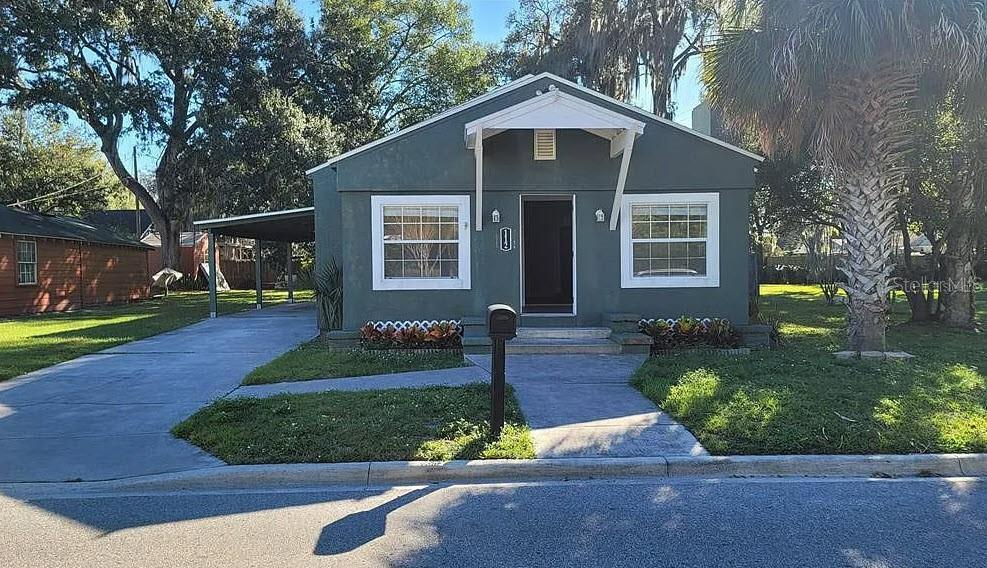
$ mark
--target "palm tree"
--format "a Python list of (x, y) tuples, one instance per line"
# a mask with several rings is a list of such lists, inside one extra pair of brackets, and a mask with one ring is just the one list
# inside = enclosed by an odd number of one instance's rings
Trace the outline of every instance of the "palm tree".
[(957, 82), (972, 81), (982, 72), (987, 51), (987, 23), (984, 0), (732, 0), (718, 35), (704, 55), (703, 80), (708, 98), (735, 127), (756, 131), (766, 153), (791, 152), (807, 149), (837, 183), (842, 226), (847, 257), (841, 269), (846, 275), (849, 345), (852, 350), (884, 350), (894, 222), (919, 77), (926, 65), (947, 68)]

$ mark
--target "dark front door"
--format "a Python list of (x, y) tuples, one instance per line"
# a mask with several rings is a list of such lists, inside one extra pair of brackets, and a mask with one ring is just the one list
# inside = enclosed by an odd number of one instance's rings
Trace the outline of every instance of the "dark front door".
[(523, 199), (523, 238), (524, 272), (523, 313), (552, 313), (569, 314), (573, 312), (573, 236), (572, 201), (568, 197), (564, 200)]

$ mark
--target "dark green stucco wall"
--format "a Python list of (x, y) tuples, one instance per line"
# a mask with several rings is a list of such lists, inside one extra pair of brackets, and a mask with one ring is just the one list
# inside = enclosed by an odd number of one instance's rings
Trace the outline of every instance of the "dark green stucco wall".
[[(474, 154), (464, 146), (464, 123), (532, 97), (553, 82), (542, 80), (314, 172), (318, 265), (322, 266), (331, 256), (339, 259), (344, 271), (344, 328), (354, 329), (371, 319), (439, 319), (484, 314), (488, 303), (503, 302), (518, 307), (520, 296), (520, 247), (506, 253), (498, 249), (499, 228), (509, 226), (519, 236), (520, 194), (575, 194), (577, 324), (599, 325), (605, 312), (631, 312), (653, 317), (687, 315), (727, 317), (738, 323), (747, 322), (748, 221), (749, 191), (753, 184), (754, 160), (670, 126), (636, 115), (609, 103), (603, 105), (646, 122), (645, 132), (635, 144), (625, 193), (649, 193), (715, 191), (720, 194), (720, 287), (620, 289), (620, 231), (609, 231), (609, 223), (596, 223), (593, 212), (603, 208), (609, 220), (620, 159), (609, 158), (609, 142), (582, 130), (559, 131), (556, 161), (533, 161), (531, 131), (508, 131), (484, 140), (484, 231), (471, 230), (472, 289), (468, 290), (407, 291), (372, 291), (370, 200), (372, 194), (469, 194), (474, 208)], [(560, 89), (600, 105), (599, 99), (559, 84)], [(490, 211), (499, 209), (503, 222), (490, 224)]]

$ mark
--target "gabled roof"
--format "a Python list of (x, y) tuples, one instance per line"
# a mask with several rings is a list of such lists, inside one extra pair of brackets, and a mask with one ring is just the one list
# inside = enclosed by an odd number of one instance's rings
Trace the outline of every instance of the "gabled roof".
[(109, 230), (89, 223), (74, 217), (58, 216), (36, 213), (16, 208), (0, 205), (0, 234), (8, 234), (29, 237), (52, 238), (100, 244), (150, 248), (141, 242), (120, 236)]
[(624, 102), (605, 95), (548, 72), (544, 72), (537, 75), (529, 75), (492, 90), (485, 94), (457, 106), (451, 108), (430, 118), (332, 158), (320, 165), (306, 171), (307, 176), (333, 164), (414, 131), (450, 117), (461, 112), (527, 85), (546, 78), (620, 107), (639, 116), (656, 121), (730, 150), (757, 161), (763, 161), (763, 157), (708, 135), (702, 133)]

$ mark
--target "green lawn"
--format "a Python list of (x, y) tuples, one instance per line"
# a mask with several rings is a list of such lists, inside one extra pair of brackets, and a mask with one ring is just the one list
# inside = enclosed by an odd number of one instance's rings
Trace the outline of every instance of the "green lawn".
[(441, 353), (418, 353), (411, 351), (392, 350), (386, 351), (371, 351), (358, 349), (343, 351), (330, 351), (320, 340), (313, 340), (252, 371), (242, 382), (247, 385), (383, 374), (408, 371), (441, 369), (465, 366), (466, 362), (461, 352)]
[[(204, 292), (175, 292), (166, 297), (125, 305), (68, 312), (0, 319), (0, 382), (24, 373), (117, 345), (175, 329), (208, 317), (208, 295)], [(255, 291), (237, 290), (219, 293), (219, 313), (229, 313), (253, 308), (255, 299)], [(283, 291), (265, 291), (265, 302), (278, 303), (286, 300), (288, 294)], [(296, 291), (296, 299), (307, 299), (313, 297), (310, 291)]]
[[(639, 370), (633, 383), (653, 401), (687, 426), (713, 454), (987, 452), (987, 335), (906, 323), (909, 309), (904, 301), (897, 302), (888, 347), (917, 355), (912, 362), (843, 361), (831, 355), (844, 347), (845, 307), (826, 305), (816, 286), (762, 286), (762, 313), (770, 320), (779, 321), (786, 343), (782, 348), (735, 358), (686, 355), (652, 359)], [(987, 322), (987, 292), (978, 295), (979, 319)]]
[(280, 395), (269, 398), (243, 398), (219, 401), (203, 409), (173, 429), (175, 435), (188, 440), (231, 464), (346, 462), (360, 461), (534, 458), (534, 450), (530, 434), (512, 392), (508, 389), (505, 427), (499, 440), (489, 440), (489, 388), (483, 384), (462, 387), (439, 387), (352, 392), (331, 392), (297, 395)]

